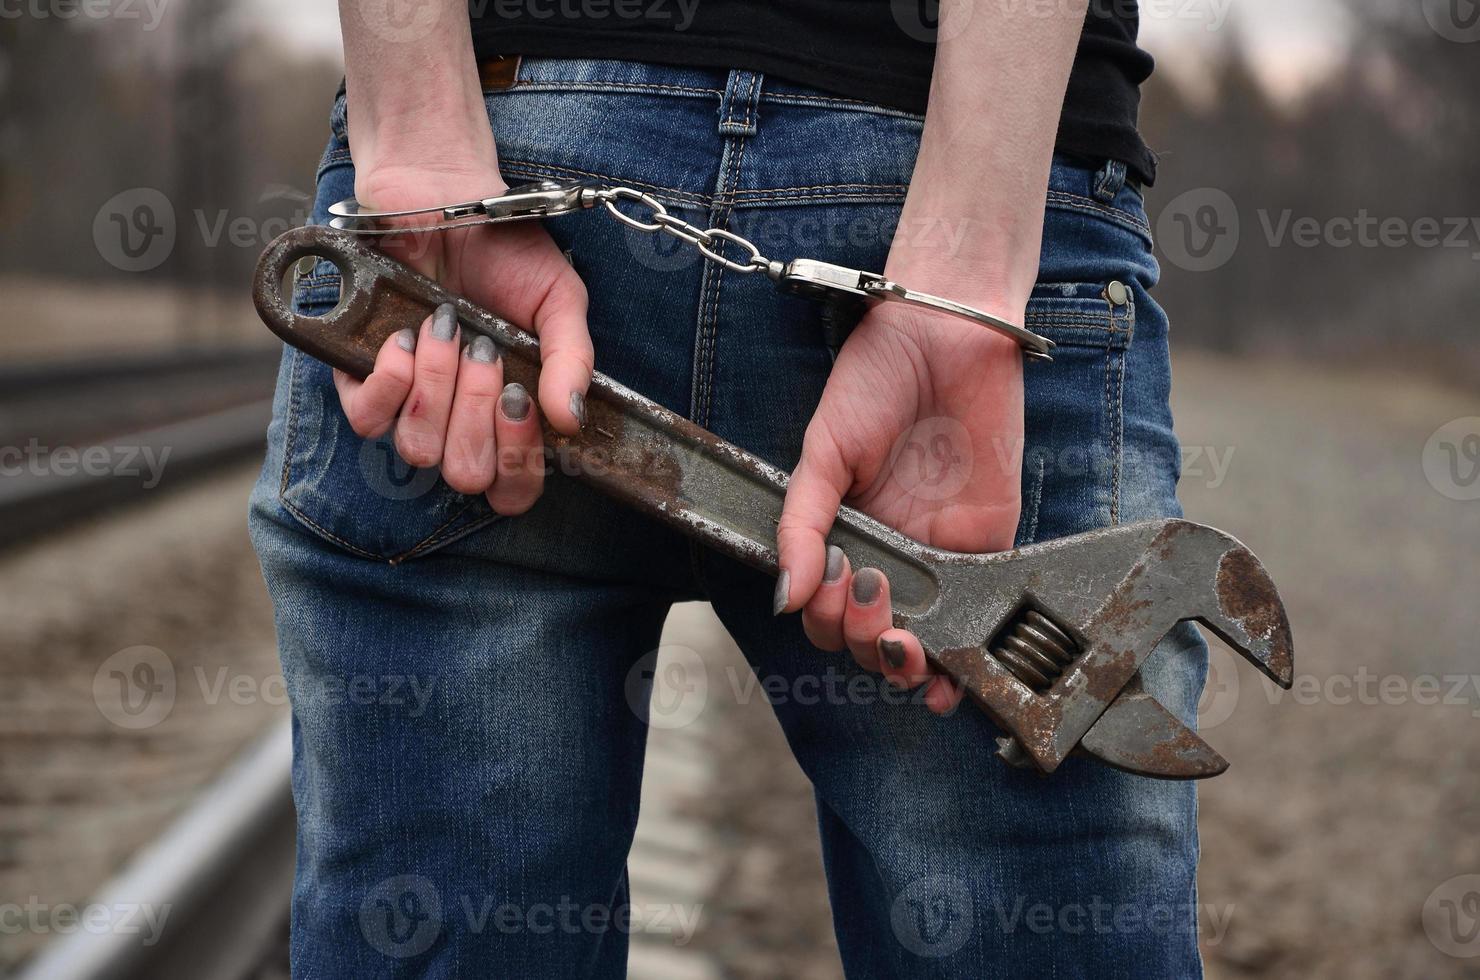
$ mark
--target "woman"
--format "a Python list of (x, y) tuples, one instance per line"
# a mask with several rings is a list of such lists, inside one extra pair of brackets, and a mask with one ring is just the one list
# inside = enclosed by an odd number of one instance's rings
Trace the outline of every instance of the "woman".
[[(995, 728), (925, 663), (918, 641), (890, 625), (889, 582), (824, 544), (840, 500), (933, 545), (975, 553), (1177, 511), (1166, 318), (1147, 293), (1158, 278), (1140, 188), (1154, 178), (1154, 159), (1136, 133), (1137, 87), (1149, 72), (1132, 6), (941, 3), (939, 28), (885, 0), (799, 0), (793, 4), (487, 3), (430, 0), (415, 6), (342, 2), (347, 92), (336, 102), (314, 217), (343, 197), (388, 210), (480, 199), (527, 180), (580, 178), (641, 189), (696, 225), (742, 233), (771, 258), (810, 257), (868, 270), (1026, 326), (1056, 342), (1054, 363), (1028, 365), (1012, 341), (963, 321), (887, 303), (864, 314), (833, 359), (820, 309), (681, 249), (672, 253), (600, 214), (444, 234), (401, 256), (463, 296), (539, 333), (544, 364), (538, 393), (506, 386), (492, 345), (464, 342), (445, 313), (388, 342), (363, 384), (288, 350), (252, 526), (278, 616), (282, 657), (294, 704), (299, 861), (293, 916), (293, 967), (302, 976), (614, 977), (625, 972), (625, 859), (637, 817), (645, 723), (624, 693), (674, 601), (708, 598), (761, 677), (790, 691), (829, 672), (874, 673), (920, 693), (907, 705), (842, 684), (820, 699), (775, 698), (778, 718), (814, 788), (840, 952), (849, 977), (1197, 976), (1195, 794), (1190, 785), (1156, 782), (1073, 761), (1047, 780), (993, 760)], [(593, 366), (783, 468), (796, 469), (778, 536), (783, 574), (771, 581), (626, 512), (566, 477), (517, 464), (539, 445), (539, 418), (576, 433)], [(1165, 705), (1189, 719), (1203, 677), (1204, 647), (1184, 627), (1148, 662), (1145, 679)], [(332, 305), (338, 281), (324, 265), (298, 284), (307, 310)], [(431, 693), (419, 700), (387, 696), (394, 677)]]

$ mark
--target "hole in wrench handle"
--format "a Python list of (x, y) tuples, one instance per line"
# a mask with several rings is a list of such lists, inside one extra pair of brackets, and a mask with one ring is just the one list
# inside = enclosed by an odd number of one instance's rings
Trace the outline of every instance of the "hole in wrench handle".
[[(552, 467), (580, 479), (720, 551), (774, 575), (777, 571), (776, 532), (787, 482), (787, 474), (598, 372), (586, 396), (587, 422), (580, 436), (568, 437), (546, 426), (545, 439)], [(442, 302), (454, 303), (465, 333), (486, 334), (498, 344), (505, 361), (505, 378), (538, 392), (539, 348), (537, 337), (480, 308), (346, 233), (319, 226), (292, 230), (269, 245), (260, 260), (254, 283), (254, 302), (265, 324), (285, 342), (336, 368), (362, 378), (370, 372), (382, 343), (399, 330), (418, 326)], [(858, 512), (843, 507), (829, 539), (846, 552), (854, 568), (877, 567), (889, 577), (899, 624), (904, 625), (933, 607), (941, 590), (934, 570), (920, 558), (924, 547)], [(339, 306), (322, 318), (295, 314), (284, 300), (278, 285), (294, 261), (315, 254), (336, 263), (344, 279)]]

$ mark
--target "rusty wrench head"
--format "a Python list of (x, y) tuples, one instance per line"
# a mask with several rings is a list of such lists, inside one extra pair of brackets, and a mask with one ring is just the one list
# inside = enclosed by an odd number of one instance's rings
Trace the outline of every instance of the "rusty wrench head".
[(1222, 772), (1227, 763), (1142, 688), (1139, 666), (1174, 625), (1189, 619), (1205, 624), (1280, 686), (1291, 686), (1293, 663), (1290, 627), (1274, 584), (1254, 554), (1221, 530), (1181, 520), (1162, 520), (1113, 527), (996, 555), (932, 562), (940, 571), (940, 599), (900, 624), (915, 631), (937, 664), (953, 676), (1012, 737), (1002, 750), (1007, 760), (1052, 772), (1076, 747), (1122, 769), (1167, 778), (1197, 778)]

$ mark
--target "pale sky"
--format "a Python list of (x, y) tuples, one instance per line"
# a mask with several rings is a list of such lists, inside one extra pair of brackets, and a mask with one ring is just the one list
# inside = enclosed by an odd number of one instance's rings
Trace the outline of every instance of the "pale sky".
[[(1247, 47), (1257, 70), (1272, 90), (1281, 95), (1297, 95), (1337, 64), (1351, 32), (1350, 17), (1336, 0), (1140, 0), (1143, 45), (1157, 57), (1162, 69), (1195, 89), (1208, 52), (1233, 36)], [(241, 23), (274, 27), (290, 42), (308, 52), (339, 56), (337, 5), (333, 0), (249, 0), (239, 6)]]

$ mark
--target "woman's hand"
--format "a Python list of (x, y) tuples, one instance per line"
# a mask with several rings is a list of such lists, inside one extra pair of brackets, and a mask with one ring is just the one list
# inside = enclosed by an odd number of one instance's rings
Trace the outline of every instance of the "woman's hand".
[(843, 346), (806, 433), (800, 462), (792, 478), (778, 532), (781, 572), (776, 595), (777, 612), (802, 609), (804, 630), (815, 645), (828, 651), (847, 647), (861, 667), (882, 672), (898, 685), (912, 687), (927, 683), (926, 704), (939, 714), (953, 710), (962, 695), (953, 683), (927, 666), (920, 642), (909, 632), (893, 628), (888, 581), (878, 569), (852, 569), (839, 549), (824, 542), (842, 501), (913, 538), (944, 549), (967, 552), (1001, 551), (1012, 546), (1019, 516), (1023, 419), (1022, 353), (1012, 340), (949, 317), (882, 304), (869, 312)]
[[(584, 422), (584, 396), (592, 378), (593, 352), (586, 324), (587, 296), (583, 283), (548, 234), (534, 222), (440, 232), (389, 236), (381, 241), (382, 250), (477, 304), (540, 336), (542, 365), (537, 406), (519, 384), (504, 385), (502, 366), (493, 344), (482, 337), (465, 347), (450, 307), (428, 318), (417, 333), (407, 330), (385, 342), (372, 373), (363, 383), (336, 370), (335, 383), (351, 427), (362, 437), (378, 437), (393, 427), (396, 450), (407, 463), (419, 467), (440, 466), (444, 480), (459, 493), (484, 493), (495, 511), (512, 515), (528, 510), (543, 489), (544, 468), (539, 412), (559, 431), (574, 435)], [(418, 166), (362, 172), (355, 183), (358, 201), (380, 210), (408, 209), (490, 197), (506, 188), (492, 160), (461, 166)]]

